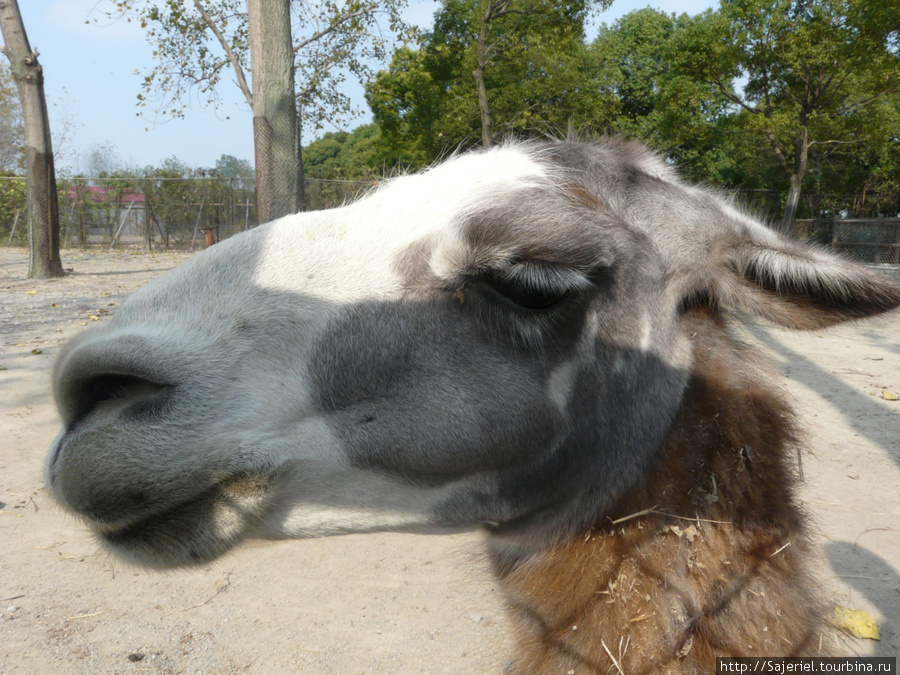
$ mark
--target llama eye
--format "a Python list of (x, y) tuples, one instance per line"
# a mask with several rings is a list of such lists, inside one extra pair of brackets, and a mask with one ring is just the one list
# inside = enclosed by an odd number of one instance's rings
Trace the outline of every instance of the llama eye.
[(569, 291), (563, 291), (548, 289), (528, 287), (517, 283), (504, 281), (491, 281), (488, 286), (505, 300), (521, 308), (538, 311), (550, 309), (560, 303), (569, 295)]
[(504, 274), (497, 273), (488, 276), (482, 280), (488, 288), (507, 302), (520, 308), (535, 311), (542, 311), (551, 309), (560, 304), (572, 294), (571, 290), (562, 280), (547, 274), (536, 274), (534, 269), (518, 267), (512, 273)]

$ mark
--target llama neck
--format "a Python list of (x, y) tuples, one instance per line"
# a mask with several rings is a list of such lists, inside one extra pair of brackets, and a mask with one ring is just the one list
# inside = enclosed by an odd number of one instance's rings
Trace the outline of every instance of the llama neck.
[(715, 656), (797, 655), (822, 652), (821, 607), (804, 567), (810, 551), (793, 496), (793, 431), (791, 415), (784, 402), (763, 387), (729, 384), (701, 363), (655, 469), (590, 530), (510, 566), (494, 560), (518, 628), (519, 648), (513, 667), (522, 673), (565, 672), (715, 672)]

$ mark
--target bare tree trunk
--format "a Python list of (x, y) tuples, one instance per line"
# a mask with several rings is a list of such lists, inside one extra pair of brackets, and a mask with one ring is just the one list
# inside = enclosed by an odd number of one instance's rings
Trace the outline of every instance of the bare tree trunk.
[(16, 0), (0, 0), (0, 27), (5, 45), (0, 48), (10, 61), (12, 75), (16, 83), (24, 120), (28, 212), (27, 217), (31, 255), (28, 276), (33, 279), (64, 276), (60, 255), (60, 229), (57, 191), (48, 113), (44, 92), (42, 68), (37, 60), (38, 54), (31, 49)]
[(781, 223), (779, 227), (779, 231), (786, 236), (791, 236), (793, 232), (794, 223), (801, 193), (801, 179), (794, 175), (790, 176), (790, 186)]
[(482, 145), (489, 148), (493, 143), (492, 121), (484, 77), (485, 68), (487, 63), (487, 34), (491, 18), (492, 3), (488, 3), (488, 7), (481, 19), (479, 33), (476, 46), (476, 67), (472, 74), (475, 81), (481, 118), (482, 134)]
[(262, 223), (301, 210), (302, 167), (299, 161), (299, 136), (294, 84), (294, 55), (291, 32), (290, 0), (248, 0), (249, 39), (252, 69), (252, 101), (254, 130), (258, 220)]
[(808, 167), (809, 148), (810, 146), (808, 130), (804, 129), (795, 143), (794, 162), (792, 169), (787, 171), (790, 183), (789, 191), (782, 220), (778, 230), (786, 236), (793, 236), (794, 223), (802, 190), (802, 183)]

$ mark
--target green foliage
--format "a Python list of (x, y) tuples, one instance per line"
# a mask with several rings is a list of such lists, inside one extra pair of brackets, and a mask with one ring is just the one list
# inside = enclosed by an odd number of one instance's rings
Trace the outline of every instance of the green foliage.
[(366, 97), (381, 134), (380, 144), (385, 156), (392, 165), (421, 167), (440, 154), (446, 141), (440, 128), (442, 92), (425, 66), (422, 52), (403, 45), (395, 51), (388, 71), (380, 71), (366, 87)]
[(616, 104), (616, 117), (609, 127), (615, 133), (640, 140), (676, 159), (683, 173), (692, 178), (721, 184), (733, 182), (737, 168), (733, 161), (735, 138), (731, 135), (728, 106), (721, 102), (712, 86), (685, 75), (673, 67), (678, 38), (688, 19), (685, 15), (677, 17), (648, 8), (627, 14), (610, 26), (603, 24), (589, 51), (606, 88), (612, 91)]
[(21, 172), (24, 168), (24, 123), (17, 92), (9, 68), (4, 64), (0, 63), (0, 173), (9, 172)]
[[(486, 43), (490, 58), (483, 74), (497, 134), (561, 133), (569, 128), (594, 133), (609, 131), (643, 141), (669, 156), (689, 179), (745, 190), (787, 192), (793, 177), (804, 178), (806, 187), (822, 193), (888, 193), (885, 209), (900, 186), (900, 109), (897, 101), (900, 76), (900, 5), (860, 0), (723, 0), (720, 9), (693, 17), (670, 15), (650, 8), (632, 12), (609, 26), (603, 24), (595, 41), (584, 46), (582, 28), (585, 4), (511, 1), (504, 5), (522, 11), (491, 20)], [(382, 157), (419, 167), (450, 150), (477, 143), (482, 129), (473, 72), (477, 64), (477, 35), (487, 7), (503, 4), (502, 0), (444, 0), (436, 16), (434, 28), (417, 44), (398, 48), (388, 69), (379, 73), (367, 86), (367, 98), (381, 132)], [(767, 210), (785, 207), (784, 198), (767, 204)], [(820, 198), (809, 208), (829, 208)]]
[(379, 130), (374, 123), (358, 127), (352, 132), (330, 132), (309, 144), (303, 151), (303, 157), (305, 173), (308, 178), (324, 180), (338, 180), (365, 181), (378, 180), (383, 177), (386, 161), (381, 151)]
[[(7, 245), (7, 243), (27, 244), (26, 212), (27, 205), (26, 182), (23, 177), (0, 174), (0, 238), (0, 245)], [(16, 226), (15, 236), (10, 243), (10, 240), (14, 225)]]
[(254, 187), (254, 179), (255, 173), (253, 168), (249, 161), (244, 159), (239, 159), (231, 155), (223, 154), (216, 160), (215, 167), (211, 172), (212, 175), (232, 179), (235, 186), (243, 190), (252, 190)]
[[(220, 102), (217, 86), (232, 66), (217, 48), (216, 39), (190, 0), (114, 0), (116, 14), (123, 16), (129, 22), (136, 21), (144, 29), (153, 48), (153, 55), (160, 65), (145, 72), (142, 84), (143, 92), (136, 95), (141, 108), (152, 103), (156, 112), (175, 117), (183, 117), (191, 91), (196, 89), (201, 102), (216, 104)], [(205, 6), (242, 62), (248, 58), (249, 42), (245, 3), (241, 0), (219, 0)]]
[[(675, 40), (672, 55), (675, 70), (694, 80), (714, 87), (721, 101), (742, 112), (732, 116), (744, 131), (755, 136), (790, 182), (792, 195), (797, 195), (810, 167), (818, 167), (820, 181), (826, 176), (828, 163), (866, 154), (889, 138), (893, 104), (888, 101), (900, 91), (900, 3), (873, 3), (863, 0), (723, 0), (719, 12), (709, 12), (686, 21)], [(793, 217), (786, 208), (785, 224)]]
[(175, 156), (164, 159), (159, 167), (155, 168), (148, 167), (144, 174), (143, 187), (152, 215), (163, 230), (167, 232), (189, 232), (192, 221), (197, 217), (199, 205), (207, 200), (203, 190), (204, 184), (196, 179), (199, 172), (186, 165)]
[(222, 154), (216, 161), (214, 170), (218, 175), (228, 178), (241, 178), (252, 177), (254, 173), (253, 167), (248, 160), (238, 158), (227, 154)]
[[(571, 127), (603, 127), (609, 120), (609, 98), (599, 86), (586, 53), (583, 26), (589, 11), (603, 3), (580, 0), (555, 1), (547, 0), (445, 0), (436, 15), (433, 31), (424, 35), (417, 49), (408, 45), (395, 51), (389, 70), (380, 72), (367, 88), (367, 99), (383, 135), (383, 146), (400, 162), (418, 166), (460, 146), (474, 145), (482, 136), (478, 97), (473, 73), (479, 62), (479, 35), (484, 26), (486, 61), (483, 74), (496, 136), (560, 133)], [(503, 10), (485, 24), (488, 12), (501, 6)]]

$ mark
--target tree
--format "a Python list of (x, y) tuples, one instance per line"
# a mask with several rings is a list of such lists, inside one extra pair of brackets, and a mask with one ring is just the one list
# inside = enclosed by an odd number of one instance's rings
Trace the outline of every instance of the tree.
[(454, 118), (441, 112), (452, 100), (444, 95), (441, 87), (435, 80), (425, 63), (424, 49), (417, 50), (405, 45), (395, 50), (388, 70), (379, 72), (366, 86), (366, 98), (380, 131), (379, 144), (390, 166), (420, 168), (441, 154), (447, 143), (459, 143), (468, 134), (467, 130), (459, 129), (444, 135)]
[(8, 68), (0, 63), (0, 174), (13, 172), (21, 167), (23, 159), (24, 135), (24, 128), (20, 104), (16, 93), (14, 81)]
[[(782, 232), (790, 234), (812, 154), (824, 155), (844, 147), (875, 143), (872, 120), (884, 114), (879, 105), (900, 91), (900, 5), (894, 2), (874, 3), (864, 0), (723, 0), (720, 10), (699, 15), (681, 34), (676, 53), (680, 70), (716, 87), (720, 97), (745, 113), (740, 118), (753, 131), (763, 136), (790, 184), (780, 228)], [(735, 85), (744, 82), (741, 90)]]
[(459, 64), (463, 87), (468, 88), (474, 83), (482, 145), (490, 146), (499, 135), (512, 129), (535, 128), (541, 124), (559, 129), (573, 123), (574, 113), (584, 105), (580, 97), (594, 91), (584, 67), (584, 23), (590, 12), (610, 6), (609, 0), (448, 0), (436, 18), (431, 51), (434, 62), (446, 61), (450, 51), (458, 51), (464, 57)]
[(396, 51), (389, 70), (381, 72), (367, 88), (367, 98), (387, 143), (409, 149), (413, 155), (424, 153), (431, 159), (448, 149), (478, 142), (488, 146), (507, 133), (558, 131), (592, 122), (605, 125), (605, 100), (587, 63), (584, 41), (584, 22), (590, 11), (610, 4), (600, 0), (445, 0), (436, 15), (434, 29), (423, 37), (418, 50), (406, 46)]
[[(249, 39), (250, 59), (253, 65), (253, 91), (248, 93), (245, 83), (242, 88), (253, 113), (253, 121), (257, 186), (257, 211), (259, 219), (264, 222), (302, 209), (304, 204), (304, 184), (297, 109), (295, 101), (294, 61), (291, 28), (290, 0), (247, 0), (247, 20)], [(210, 30), (217, 28), (207, 12), (201, 11)], [(240, 73), (240, 61), (234, 61), (235, 73)], [(198, 10), (202, 10), (201, 1), (193, 0)], [(223, 41), (222, 49), (230, 46)]]
[(0, 51), (9, 59), (12, 76), (16, 84), (24, 122), (26, 177), (28, 192), (27, 224), (30, 236), (30, 259), (28, 276), (33, 279), (64, 276), (59, 250), (60, 244), (60, 229), (56, 182), (48, 113), (43, 85), (43, 70), (38, 61), (38, 53), (31, 49), (16, 0), (0, 0), (0, 27), (5, 45), (0, 47)]
[(609, 26), (603, 23), (588, 52), (601, 87), (609, 93), (615, 115), (609, 127), (616, 134), (640, 140), (673, 159), (683, 174), (694, 180), (730, 185), (740, 181), (742, 167), (735, 162), (736, 144), (744, 143), (745, 137), (734, 133), (731, 106), (719, 97), (715, 87), (679, 72), (675, 67), (679, 34), (691, 20), (686, 14), (679, 17), (646, 7), (625, 15)]
[(216, 161), (214, 169), (214, 174), (219, 177), (231, 179), (236, 182), (236, 187), (241, 190), (250, 189), (254, 176), (254, 170), (250, 162), (244, 159), (240, 159), (231, 155), (223, 154)]
[(312, 142), (304, 150), (306, 173), (311, 178), (329, 180), (364, 181), (373, 181), (381, 179), (384, 175), (387, 162), (379, 142), (380, 138), (378, 127), (374, 124), (366, 124), (358, 127), (351, 132), (327, 132), (323, 137)]
[(83, 175), (90, 178), (104, 177), (126, 168), (113, 143), (108, 140), (101, 142), (95, 142), (85, 151), (81, 155), (80, 162)]
[(172, 115), (183, 115), (187, 94), (196, 90), (205, 102), (218, 104), (217, 86), (229, 68), (253, 113), (256, 154), (256, 176), (260, 221), (303, 209), (303, 172), (300, 140), (302, 128), (320, 129), (324, 121), (343, 118), (354, 112), (349, 99), (338, 88), (348, 72), (365, 79), (369, 71), (369, 61), (383, 56), (386, 37), (379, 22), (385, 15), (393, 31), (403, 27), (398, 13), (407, 0), (325, 0), (313, 3), (283, 0), (129, 0), (116, 0), (117, 9), (130, 17), (137, 16), (153, 43), (159, 63), (145, 78), (141, 102), (146, 104), (148, 94), (161, 93), (161, 109)]

